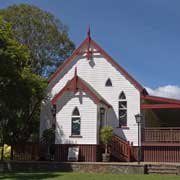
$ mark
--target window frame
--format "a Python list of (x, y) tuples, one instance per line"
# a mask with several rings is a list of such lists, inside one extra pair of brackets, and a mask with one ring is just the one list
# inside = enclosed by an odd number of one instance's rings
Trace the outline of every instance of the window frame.
[[(128, 112), (127, 114), (128, 110), (127, 106), (128, 104), (127, 99), (125, 93), (122, 91), (119, 96), (118, 101), (118, 118), (119, 122), (117, 123), (119, 123), (119, 127), (127, 127), (127, 116)], [(125, 111), (126, 115), (125, 113), (126, 116), (125, 119), (125, 122), (120, 121), (120, 111), (123, 112), (121, 111)], [(120, 103), (122, 102), (125, 102), (126, 103), (126, 107), (120, 107)], [(123, 93), (124, 98), (121, 98), (121, 96)]]
[[(112, 87), (113, 85), (112, 86), (112, 82), (111, 78), (108, 78), (105, 83), (105, 87)], [(110, 83), (110, 84), (109, 85), (109, 83)]]
[[(81, 118), (79, 110), (77, 107), (75, 107), (72, 113), (71, 120), (71, 137), (80, 137), (81, 135)], [(74, 119), (78, 120), (77, 119), (79, 120), (79, 128), (78, 132), (80, 133), (76, 134), (78, 133), (74, 133), (73, 128), (73, 124), (76, 124), (74, 123), (73, 122)], [(78, 114), (80, 115), (73, 115), (73, 114), (75, 110), (78, 110)]]

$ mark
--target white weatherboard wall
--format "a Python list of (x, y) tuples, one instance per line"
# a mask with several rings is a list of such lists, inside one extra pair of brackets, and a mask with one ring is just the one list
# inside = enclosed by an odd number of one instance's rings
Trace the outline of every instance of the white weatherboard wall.
[[(57, 93), (64, 87), (68, 80), (72, 79), (74, 75), (75, 67), (77, 67), (77, 74), (83, 79), (91, 85), (98, 93), (102, 95), (108, 103), (112, 105), (112, 109), (108, 110), (107, 117), (108, 123), (113, 125), (114, 130), (116, 134), (123, 137), (137, 146), (138, 137), (137, 136), (138, 132), (137, 126), (134, 115), (140, 112), (140, 92), (136, 89), (134, 85), (127, 80), (119, 71), (100, 54), (95, 54), (92, 60), (88, 60), (84, 57), (78, 57), (71, 62), (73, 63), (68, 64), (64, 70), (55, 78), (54, 83), (50, 83), (49, 88), (52, 97)], [(127, 125), (130, 129), (124, 129), (118, 128), (118, 98), (121, 91), (124, 91), (127, 99), (127, 119), (128, 117)], [(112, 87), (105, 87), (105, 83), (108, 78), (110, 78), (112, 82)], [(68, 123), (66, 126), (67, 136), (64, 136), (68, 139), (69, 131), (67, 127), (72, 127)], [(87, 128), (95, 133), (91, 128), (93, 127), (87, 125)], [(81, 113), (87, 109), (82, 107), (80, 113)], [(92, 143), (96, 142), (93, 140), (85, 143)], [(71, 114), (72, 110), (66, 110)], [(93, 115), (96, 121), (97, 115)], [(57, 118), (62, 119), (57, 114)], [(90, 121), (95, 121), (91, 117)], [(92, 107), (87, 105), (88, 109)], [(71, 116), (68, 113), (67, 117)], [(60, 120), (57, 121), (61, 124)], [(77, 102), (74, 102), (74, 106)], [(83, 131), (83, 126), (82, 129)]]
[[(83, 92), (81, 95), (78, 91), (76, 94), (72, 93), (68, 93), (60, 99), (59, 100), (57, 104), (57, 113), (56, 117), (57, 125), (56, 140), (56, 144), (97, 144), (97, 106), (90, 98), (87, 94)], [(80, 113), (81, 121), (81, 131), (80, 135), (83, 136), (80, 138), (70, 137), (71, 135), (71, 121), (72, 113), (75, 108), (76, 107), (77, 107)]]

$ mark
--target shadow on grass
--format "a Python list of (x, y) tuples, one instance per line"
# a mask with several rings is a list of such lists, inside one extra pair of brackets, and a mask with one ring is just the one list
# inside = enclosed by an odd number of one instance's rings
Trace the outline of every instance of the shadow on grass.
[(58, 180), (60, 176), (63, 176), (59, 173), (48, 172), (42, 173), (44, 172), (39, 173), (39, 172), (37, 173), (5, 173), (1, 174), (0, 172), (0, 180), (42, 180), (54, 178), (56, 180), (56, 177)]

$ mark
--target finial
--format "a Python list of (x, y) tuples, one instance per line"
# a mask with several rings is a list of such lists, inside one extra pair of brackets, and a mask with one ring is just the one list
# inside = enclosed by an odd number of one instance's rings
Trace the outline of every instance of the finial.
[(90, 27), (89, 25), (87, 32), (87, 37), (90, 38), (91, 38)]
[(78, 79), (77, 72), (77, 67), (75, 67), (75, 71), (74, 74), (75, 72), (74, 77), (75, 77), (74, 80), (74, 94), (77, 90), (77, 83)]
[(74, 76), (77, 77), (77, 67), (75, 67), (75, 69)]

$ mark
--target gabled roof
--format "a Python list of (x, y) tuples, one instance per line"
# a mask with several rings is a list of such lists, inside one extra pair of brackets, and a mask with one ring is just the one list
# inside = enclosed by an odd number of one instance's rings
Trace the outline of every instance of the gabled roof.
[(56, 104), (57, 100), (64, 95), (65, 92), (69, 91), (73, 91), (75, 93), (78, 91), (83, 91), (87, 93), (92, 99), (96, 104), (103, 104), (109, 108), (112, 106), (101, 96), (101, 95), (86, 82), (79, 77), (78, 78), (77, 73), (75, 69), (75, 74), (73, 78), (69, 81), (67, 83), (64, 87), (64, 88), (61, 89), (59, 93), (56, 94), (52, 100), (51, 99), (52, 104)]
[[(75, 57), (76, 57), (80, 54), (83, 55), (81, 54), (87, 53), (87, 57), (89, 60), (89, 54), (93, 54), (93, 51), (89, 50), (90, 45), (94, 46), (94, 48), (98, 51), (94, 51), (101, 53), (107, 60), (109, 62), (121, 72), (134, 86), (143, 94), (148, 94), (144, 87), (138, 82), (122, 67), (107, 53), (93, 40), (91, 38), (89, 33), (87, 37), (84, 41), (83, 41), (79, 47), (73, 52), (71, 56), (64, 61), (64, 62), (57, 70), (52, 76), (49, 80), (49, 83), (64, 69), (66, 65), (67, 65), (72, 61), (73, 61)], [(88, 48), (86, 52), (81, 52), (82, 48), (86, 45), (87, 45), (87, 49)]]
[(60, 66), (56, 71), (50, 78), (48, 81), (50, 83), (65, 67), (67, 65), (77, 56), (80, 54), (80, 51), (83, 47), (85, 45), (88, 43), (88, 38), (86, 38), (77, 49), (75, 49), (71, 55), (64, 61), (62, 65), (60, 65)]
[(147, 95), (145, 96), (141, 96), (142, 99), (149, 100), (158, 101), (164, 103), (176, 104), (180, 105), (180, 100), (169, 98), (154, 96)]
[(148, 96), (141, 96), (142, 101), (143, 100), (147, 100), (147, 101), (141, 104), (141, 109), (180, 109), (180, 100), (173, 99), (161, 97), (153, 96), (146, 95)]

